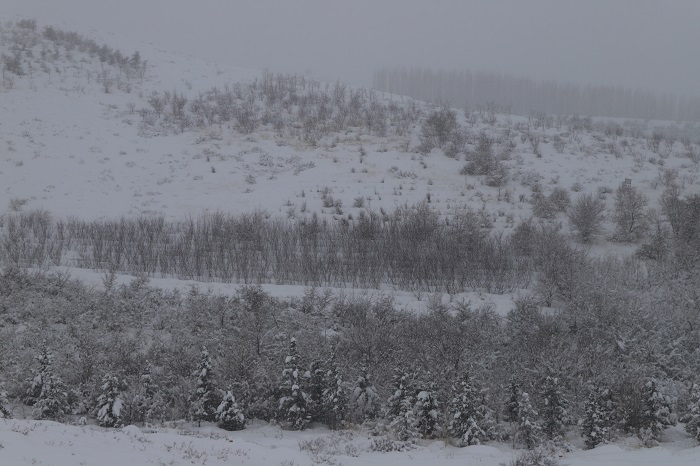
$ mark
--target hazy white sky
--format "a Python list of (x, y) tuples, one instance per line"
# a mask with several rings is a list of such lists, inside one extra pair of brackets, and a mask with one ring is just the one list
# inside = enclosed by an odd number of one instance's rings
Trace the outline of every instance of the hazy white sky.
[(42, 24), (63, 24), (77, 30), (99, 29), (148, 41), (168, 49), (249, 68), (265, 68), (286, 72), (307, 72), (326, 81), (338, 78), (353, 84), (369, 84), (373, 70), (385, 65), (428, 66), (445, 69), (466, 68), (477, 71), (498, 71), (533, 77), (585, 83), (619, 85), (700, 96), (700, 0), (259, 0), (2, 0), (1, 15), (35, 17)]

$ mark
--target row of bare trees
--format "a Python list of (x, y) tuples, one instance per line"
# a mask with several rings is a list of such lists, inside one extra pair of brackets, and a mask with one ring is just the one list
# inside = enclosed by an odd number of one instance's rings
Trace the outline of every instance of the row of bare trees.
[(579, 114), (597, 116), (696, 121), (700, 120), (700, 97), (681, 97), (669, 94), (661, 94), (617, 86), (586, 86), (550, 80), (536, 80), (529, 78), (498, 73), (474, 72), (467, 70), (438, 71), (421, 67), (381, 68), (373, 74), (373, 87), (379, 90), (412, 97), (419, 100), (448, 102), (460, 107), (466, 104), (473, 108), (491, 105), (508, 108), (516, 114), (526, 115), (532, 112), (543, 112), (562, 115)]
[(455, 292), (478, 289), (501, 293), (528, 286), (532, 273), (529, 260), (516, 254), (510, 237), (500, 234), (491, 234), (483, 228), (478, 213), (467, 209), (449, 217), (441, 217), (424, 203), (412, 207), (404, 206), (391, 213), (364, 211), (351, 221), (329, 222), (314, 215), (307, 219), (294, 220), (271, 218), (260, 212), (235, 216), (221, 213), (206, 214), (178, 222), (167, 222), (161, 217), (122, 218), (115, 220), (86, 221), (74, 219), (55, 221), (45, 212), (24, 213), (8, 216), (0, 241), (3, 261), (7, 265), (28, 266), (67, 264), (85, 268), (117, 271), (148, 276), (166, 276), (207, 281), (374, 288), (387, 284), (399, 289), (410, 290)]
[[(0, 265), (27, 267), (63, 265), (147, 276), (253, 284), (263, 283), (362, 288), (380, 288), (387, 285), (400, 290), (454, 293), (471, 290), (504, 293), (528, 287), (533, 282), (538, 293), (547, 303), (570, 294), (576, 278), (571, 272), (571, 266), (580, 269), (587, 261), (586, 255), (555, 227), (523, 220), (510, 235), (485, 229), (479, 212), (467, 209), (443, 216), (423, 204), (399, 207), (393, 212), (365, 210), (351, 220), (330, 221), (316, 217), (283, 220), (260, 212), (238, 215), (211, 213), (179, 221), (169, 221), (157, 216), (88, 221), (75, 219), (55, 220), (47, 212), (38, 211), (5, 215), (0, 232)], [(639, 247), (638, 256), (658, 261), (671, 261), (690, 269), (699, 261), (698, 197), (681, 198), (670, 188), (664, 194), (662, 201), (663, 214), (669, 219), (670, 229), (659, 217), (657, 230)], [(570, 209), (571, 225), (584, 241), (599, 232), (599, 200), (581, 195)], [(638, 222), (631, 223), (629, 205), (620, 197), (616, 211), (626, 215), (616, 220), (620, 236), (634, 233)]]

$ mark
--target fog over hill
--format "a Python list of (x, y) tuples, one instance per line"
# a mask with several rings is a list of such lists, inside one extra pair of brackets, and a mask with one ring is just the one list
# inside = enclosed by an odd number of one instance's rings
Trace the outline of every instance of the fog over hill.
[(666, 93), (661, 94), (623, 86), (584, 85), (548, 80), (541, 80), (491, 72), (474, 72), (466, 70), (438, 71), (417, 67), (382, 68), (374, 73), (373, 87), (379, 90), (432, 102), (446, 102), (453, 106), (471, 108), (495, 106), (503, 111), (523, 115), (534, 113), (565, 114), (578, 114), (591, 116), (667, 120), (700, 121), (700, 98)]
[(102, 32), (120, 34), (167, 49), (234, 66), (304, 74), (330, 82), (339, 79), (353, 85), (370, 86), (373, 72), (385, 66), (425, 67), (438, 70), (467, 69), (574, 84), (578, 86), (618, 86), (663, 94), (699, 96), (700, 64), (691, 48), (700, 41), (700, 31), (697, 27), (700, 5), (696, 0), (591, 0), (583, 2), (563, 2), (555, 0), (507, 1), (413, 0), (357, 0), (352, 2), (337, 0), (268, 0), (257, 2), (206, 0), (195, 2), (179, 0), (126, 0), (119, 2), (72, 0), (4, 0), (2, 14), (36, 18), (43, 22), (73, 28), (86, 25)]

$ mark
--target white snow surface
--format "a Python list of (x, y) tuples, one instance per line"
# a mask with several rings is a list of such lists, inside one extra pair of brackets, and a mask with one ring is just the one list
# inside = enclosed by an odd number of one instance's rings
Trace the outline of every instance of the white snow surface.
[[(33, 465), (67, 466), (88, 465), (111, 466), (160, 464), (177, 465), (297, 465), (327, 464), (360, 465), (420, 465), (429, 464), (452, 465), (476, 464), (485, 466), (507, 464), (520, 453), (503, 444), (457, 448), (438, 440), (421, 442), (411, 451), (384, 453), (368, 451), (373, 437), (361, 430), (334, 433), (323, 428), (316, 428), (302, 432), (283, 431), (278, 427), (256, 422), (242, 431), (228, 432), (209, 425), (198, 428), (183, 424), (176, 427), (152, 429), (129, 426), (119, 429), (106, 429), (93, 426), (76, 426), (47, 421), (15, 420), (0, 420), (0, 464), (10, 466)], [(700, 447), (691, 447), (679, 432), (680, 427), (676, 427), (666, 434), (674, 440), (653, 448), (645, 448), (633, 443), (626, 445), (604, 445), (592, 450), (575, 449), (559, 458), (560, 462), (571, 466), (600, 465), (624, 465), (649, 466), (663, 464), (681, 466), (700, 464)]]

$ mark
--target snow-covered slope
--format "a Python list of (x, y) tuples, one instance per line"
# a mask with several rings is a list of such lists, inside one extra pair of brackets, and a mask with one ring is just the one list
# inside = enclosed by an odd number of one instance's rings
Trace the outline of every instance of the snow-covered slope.
[[(352, 207), (357, 199), (363, 199), (362, 208), (393, 210), (396, 206), (429, 200), (433, 208), (445, 213), (459, 206), (485, 207), (502, 227), (530, 215), (530, 185), (538, 179), (546, 192), (557, 186), (568, 190), (577, 182), (584, 191), (613, 190), (626, 177), (649, 194), (653, 206), (664, 170), (674, 170), (687, 189), (697, 191), (698, 164), (690, 161), (680, 140), (651, 151), (647, 140), (658, 122), (606, 122), (574, 131), (560, 121), (492, 114), (475, 109), (459, 119), (473, 136), (485, 131), (502, 148), (509, 145), (508, 165), (512, 181), (502, 188), (485, 187), (483, 178), (460, 175), (463, 162), (436, 152), (423, 156), (416, 152), (421, 127), (414, 125), (400, 135), (392, 131), (384, 138), (362, 127), (352, 127), (320, 137), (312, 143), (265, 125), (246, 135), (230, 122), (162, 131), (145, 124), (143, 110), (152, 110), (148, 102), (153, 93), (181, 93), (190, 102), (211, 89), (245, 85), (262, 76), (260, 72), (237, 69), (171, 53), (142, 44), (137, 48), (147, 65), (143, 78), (122, 78), (118, 70), (85, 53), (60, 46), (42, 37), (40, 24), (30, 58), (23, 52), (23, 77), (8, 72), (0, 91), (0, 110), (4, 116), (0, 125), (0, 211), (9, 211), (10, 201), (26, 210), (43, 208), (55, 215), (91, 218), (158, 213), (173, 219), (207, 210), (237, 213), (260, 209), (274, 215), (295, 216), (307, 211), (338, 215), (334, 209), (324, 209), (322, 198), (326, 192), (342, 202), (346, 216), (361, 209)], [(111, 37), (106, 40), (128, 57), (134, 51), (129, 40)], [(697, 124), (675, 127), (693, 141), (698, 139)], [(12, 56), (12, 30), (5, 27), (3, 53)], [(376, 95), (382, 101), (403, 105), (406, 99)], [(113, 81), (107, 94), (101, 78), (104, 71)], [(431, 109), (420, 102), (415, 109), (425, 116)], [(614, 129), (627, 130), (623, 136), (615, 135)], [(330, 87), (320, 82), (320, 91)], [(555, 149), (557, 139), (563, 146)]]

